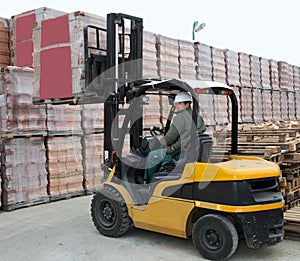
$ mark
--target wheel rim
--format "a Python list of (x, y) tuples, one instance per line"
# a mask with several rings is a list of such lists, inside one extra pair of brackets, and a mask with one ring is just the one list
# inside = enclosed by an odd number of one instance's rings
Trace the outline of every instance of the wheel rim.
[(221, 234), (217, 230), (213, 229), (208, 229), (203, 233), (201, 238), (203, 243), (205, 247), (211, 250), (215, 250), (220, 249), (223, 243), (223, 238)]
[(103, 200), (99, 202), (97, 209), (97, 219), (98, 219), (100, 224), (107, 228), (111, 227), (115, 224), (116, 218), (117, 213), (115, 208), (111, 201), (107, 200)]

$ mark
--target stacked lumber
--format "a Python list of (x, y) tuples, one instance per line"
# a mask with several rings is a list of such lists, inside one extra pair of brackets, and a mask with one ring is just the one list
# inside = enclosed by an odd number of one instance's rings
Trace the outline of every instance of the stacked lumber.
[[(61, 15), (54, 18), (40, 21), (35, 23), (32, 36), (34, 45), (34, 50), (33, 54), (34, 58), (33, 65), (35, 72), (34, 82), (35, 88), (35, 96), (41, 99), (56, 98), (62, 98), (71, 97), (82, 92), (85, 88), (84, 69), (85, 64), (84, 55), (84, 27), (88, 25), (93, 25), (102, 28), (106, 28), (106, 19), (103, 17), (84, 12), (79, 11), (73, 13)], [(96, 32), (92, 30), (88, 32), (90, 41), (89, 46), (96, 46)], [(106, 38), (104, 32), (100, 33), (100, 48), (106, 49)], [(59, 33), (56, 32), (59, 27)]]
[(233, 86), (239, 86), (241, 85), (240, 81), (239, 70), (239, 57), (237, 52), (227, 49), (225, 49), (224, 52), (225, 57), (226, 73), (226, 81), (228, 85)]
[(194, 55), (194, 43), (186, 41), (180, 40), (178, 41), (179, 45), (179, 78), (184, 79), (190, 79), (195, 80), (196, 78), (196, 67)]
[(225, 83), (226, 85), (226, 70), (225, 57), (224, 50), (217, 48), (213, 47), (211, 48), (212, 56), (212, 65), (213, 77), (213, 81)]
[(199, 80), (205, 80), (212, 81), (213, 77), (212, 74), (212, 53), (211, 49), (212, 47), (202, 43), (196, 42), (194, 46), (195, 51), (196, 71), (196, 78)]
[(284, 234), (285, 239), (291, 240), (295, 240), (300, 241), (300, 206), (298, 206), (294, 208), (289, 210), (284, 213), (284, 221), (285, 219), (284, 228), (285, 236)]
[(39, 105), (35, 106), (32, 104), (33, 88), (32, 84), (33, 76), (33, 70), (28, 67), (17, 67), (9, 66), (3, 68), (0, 77), (0, 95), (1, 99), (0, 108), (0, 130), (2, 137), (6, 134), (19, 134), (25, 132), (35, 133), (39, 132), (43, 133), (46, 129), (46, 116), (45, 105)]
[(177, 39), (173, 39), (165, 36), (160, 35), (156, 35), (156, 44), (157, 56), (158, 74), (160, 78), (178, 78), (179, 76), (179, 44)]
[(154, 33), (143, 30), (143, 77), (146, 78), (157, 78), (158, 76), (157, 54), (156, 47), (156, 36)]
[(9, 41), (9, 23), (8, 19), (0, 17), (0, 67), (4, 67), (9, 65), (10, 61)]
[(82, 141), (83, 176), (84, 177), (83, 184), (85, 191), (89, 194), (101, 188), (103, 183), (104, 177), (104, 173), (102, 169), (101, 170), (101, 165), (103, 161), (104, 155), (103, 157), (104, 145), (103, 134), (92, 134), (88, 135), (84, 135)]
[(34, 23), (59, 16), (64, 14), (64, 12), (49, 8), (43, 7), (29, 11), (12, 16), (11, 20), (10, 37), (10, 50), (12, 57), (12, 65), (21, 67), (26, 66), (33, 67), (33, 58), (32, 53), (34, 49), (33, 46), (33, 40), (32, 36)]
[(49, 198), (47, 192), (47, 175), (45, 167), (46, 163), (46, 158), (44, 142), (44, 137), (31, 137), (29, 138), (15, 138), (3, 140), (1, 144), (1, 158), (2, 188), (2, 206), (4, 210), (13, 210), (21, 207), (30, 206), (43, 203), (48, 202)]
[(83, 195), (84, 192), (83, 187), (83, 176), (82, 157), (82, 153), (81, 136), (64, 136), (62, 137), (48, 137), (46, 140), (47, 157), (48, 175), (48, 192), (51, 200), (63, 199), (75, 196)]

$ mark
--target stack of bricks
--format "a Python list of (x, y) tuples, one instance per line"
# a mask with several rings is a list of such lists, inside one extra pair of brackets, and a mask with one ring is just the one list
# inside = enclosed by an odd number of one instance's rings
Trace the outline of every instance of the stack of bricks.
[(213, 81), (224, 83), (226, 84), (226, 70), (225, 59), (225, 55), (223, 50), (218, 48), (213, 47), (211, 48), (212, 56), (212, 65)]
[(10, 61), (9, 39), (9, 23), (8, 19), (2, 18), (0, 16), (0, 67), (4, 67), (9, 65)]
[[(42, 99), (52, 98), (54, 94), (59, 98), (70, 97), (81, 94), (85, 87), (85, 80), (84, 69), (85, 65), (84, 54), (84, 26), (91, 25), (106, 29), (106, 18), (87, 13), (78, 11), (73, 13), (63, 15), (50, 19), (35, 23), (33, 32), (34, 52), (34, 64), (35, 74), (34, 83), (36, 92), (36, 96)], [(89, 30), (89, 46), (96, 46), (96, 30)], [(105, 33), (99, 32), (99, 39), (100, 48), (106, 49), (106, 40)], [(56, 28), (60, 28), (58, 33)]]
[(226, 69), (226, 81), (229, 86), (241, 86), (240, 82), (239, 69), (239, 57), (237, 52), (230, 50), (226, 49), (224, 50)]
[(100, 168), (104, 158), (103, 153), (104, 149), (103, 147), (104, 145), (103, 134), (90, 134), (88, 135), (84, 135), (82, 139), (82, 143), (83, 175), (84, 177), (83, 186), (86, 192), (90, 193), (94, 192), (102, 187), (104, 176), (103, 170)]
[(82, 134), (81, 121), (81, 107), (76, 105), (77, 106), (69, 105), (65, 105), (47, 105), (47, 127), (48, 135), (52, 136), (59, 135), (77, 135)]
[(282, 120), (289, 120), (289, 95), (290, 97), (289, 92), (293, 91), (293, 78), (292, 71), (293, 73), (292, 67), (291, 65), (285, 62), (278, 62), (279, 78), (280, 96), (281, 116)]
[(262, 122), (263, 120), (263, 106), (262, 93), (261, 74), (260, 61), (259, 57), (252, 55), (250, 55), (250, 80), (252, 88), (252, 92), (253, 112), (253, 118), (254, 122)]
[(300, 119), (300, 67), (294, 66), (293, 67), (293, 76), (294, 74), (293, 82), (293, 86), (295, 93), (295, 111), (296, 119)]
[(156, 41), (157, 59), (158, 71), (159, 77), (163, 79), (166, 78), (178, 78), (179, 76), (179, 63), (178, 59), (179, 55), (179, 50), (178, 41), (177, 39), (173, 39), (165, 36), (160, 35), (156, 35)]
[(4, 68), (0, 76), (0, 96), (2, 101), (0, 105), (0, 111), (1, 115), (0, 124), (0, 131), (3, 135), (5, 133), (36, 132), (42, 132), (46, 130), (46, 116), (45, 105), (39, 105), (35, 106), (32, 104), (33, 88), (32, 84), (33, 76), (33, 70), (28, 67), (17, 67), (9, 66)]
[(81, 125), (82, 129), (85, 134), (94, 133), (96, 133), (104, 130), (104, 107), (103, 103), (100, 104), (86, 104), (81, 106)]
[(279, 81), (279, 77), (278, 64), (275, 60), (269, 60), (270, 66), (270, 80), (272, 91), (272, 119), (278, 121), (282, 120), (281, 115), (280, 95)]
[(194, 44), (191, 42), (180, 40), (179, 41), (179, 78), (184, 79), (189, 79), (196, 80), (196, 70), (194, 52)]
[(34, 50), (33, 41), (33, 28), (34, 24), (43, 20), (53, 18), (64, 14), (64, 12), (44, 7), (41, 8), (36, 9), (16, 15), (11, 18), (11, 27), (10, 33), (11, 37), (10, 46), (11, 49), (10, 52), (12, 56), (12, 65), (23, 67), (24, 66), (33, 67), (33, 58), (32, 54)]
[(50, 200), (62, 199), (74, 195), (82, 195), (84, 191), (83, 188), (83, 178), (82, 155), (81, 136), (63, 136), (61, 137), (58, 136), (54, 137), (48, 137), (46, 140), (47, 155), (48, 157), (47, 161), (48, 169), (48, 192), (50, 196)]
[(272, 110), (269, 109), (272, 108), (272, 94), (271, 89), (270, 74), (270, 70), (269, 61), (265, 58), (260, 57), (260, 67), (261, 75), (262, 95), (263, 115), (263, 120), (266, 121), (272, 120)]
[(239, 52), (238, 54), (239, 56), (239, 64), (240, 82), (242, 87), (252, 87), (251, 83), (251, 79), (250, 60), (250, 55), (248, 54)]
[(153, 32), (143, 31), (143, 78), (150, 78), (150, 79), (159, 77), (158, 76), (158, 63), (157, 59), (156, 42), (156, 36)]
[(44, 137), (19, 138), (10, 138), (3, 140), (1, 151), (1, 167), (3, 187), (2, 196), (2, 204), (4, 210), (12, 210), (20, 207), (29, 206), (41, 203), (48, 202), (49, 198), (47, 192), (47, 175), (45, 167), (46, 163), (46, 158), (44, 142)]
[(206, 45), (202, 43), (196, 42), (194, 46), (195, 50), (196, 71), (196, 76), (197, 80), (203, 80), (212, 81), (213, 77), (212, 72), (213, 74), (212, 65), (212, 55), (211, 46)]

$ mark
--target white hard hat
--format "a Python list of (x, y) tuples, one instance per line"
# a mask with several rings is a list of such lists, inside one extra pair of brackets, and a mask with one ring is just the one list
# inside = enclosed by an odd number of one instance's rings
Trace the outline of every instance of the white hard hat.
[(182, 92), (178, 94), (177, 94), (174, 101), (174, 104), (181, 102), (192, 102), (192, 98), (190, 94), (187, 92)]

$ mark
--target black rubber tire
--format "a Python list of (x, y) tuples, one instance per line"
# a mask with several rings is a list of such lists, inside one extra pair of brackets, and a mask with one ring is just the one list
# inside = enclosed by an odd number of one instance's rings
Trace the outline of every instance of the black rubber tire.
[(238, 244), (238, 235), (236, 229), (232, 223), (229, 219), (221, 215), (215, 214), (208, 214), (198, 219), (193, 228), (192, 236), (193, 238), (193, 242), (197, 249), (203, 257), (212, 260), (225, 260), (234, 254), (237, 248)]
[(128, 214), (127, 206), (123, 198), (119, 192), (115, 188), (107, 186), (103, 188), (98, 192), (94, 196), (91, 203), (91, 214), (93, 222), (98, 231), (102, 234), (106, 236), (113, 237), (117, 237), (122, 235), (127, 232), (132, 225), (132, 221)]

